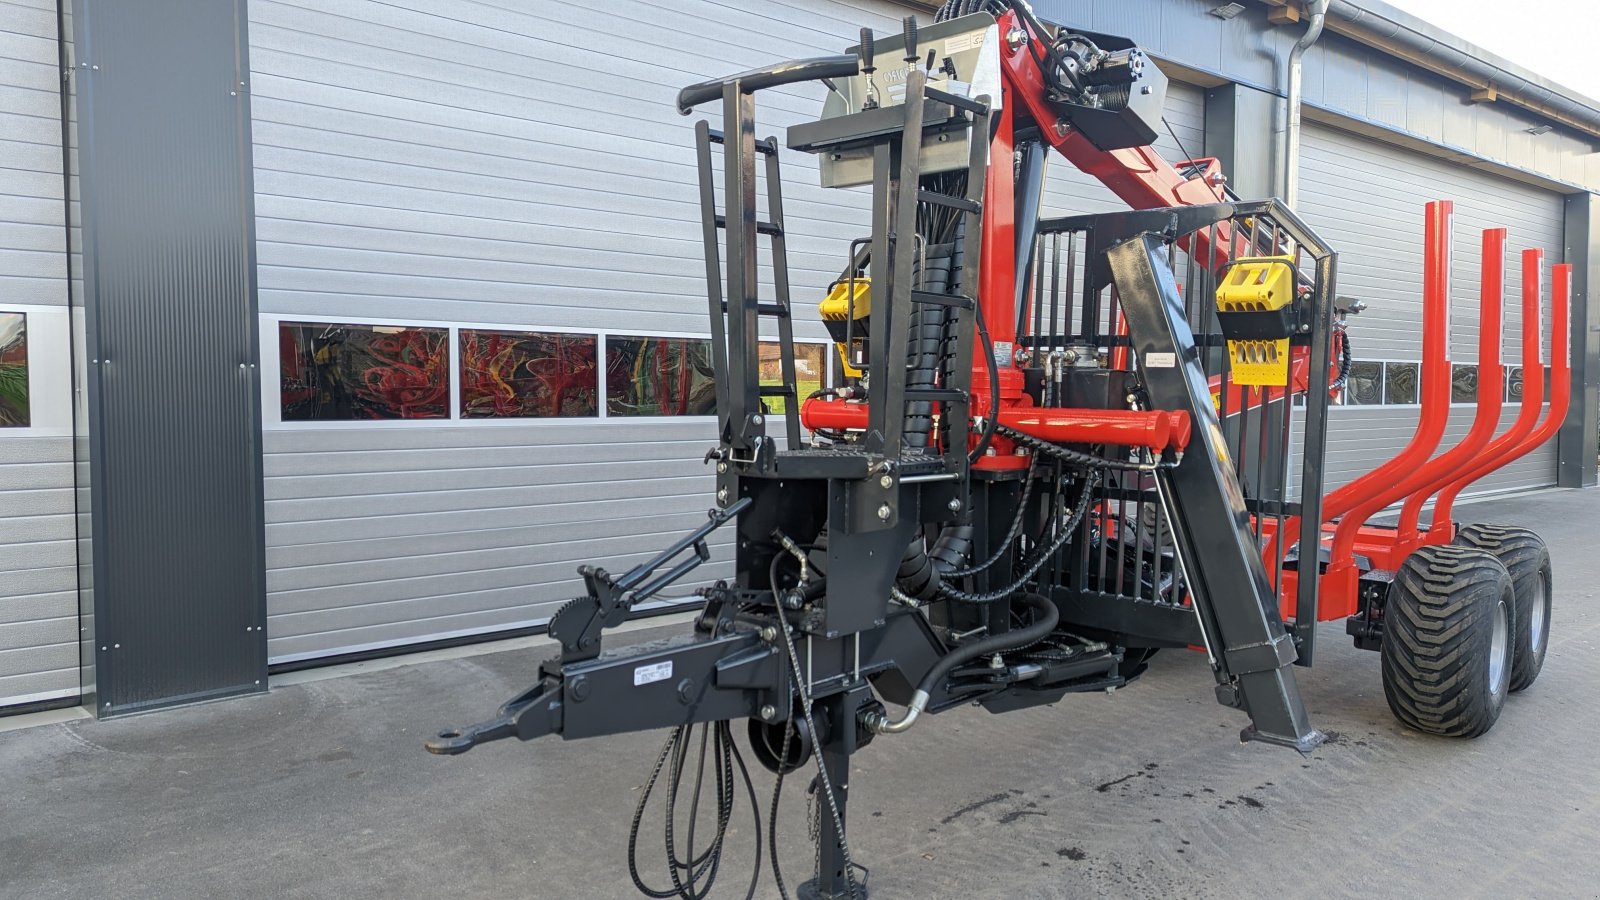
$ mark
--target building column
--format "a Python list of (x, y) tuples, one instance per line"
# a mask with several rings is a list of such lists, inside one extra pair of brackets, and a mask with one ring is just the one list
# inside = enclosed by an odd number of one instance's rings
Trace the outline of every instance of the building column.
[(71, 0), (71, 37), (63, 36), (75, 143), (70, 145), (71, 230), (81, 237), (72, 283), (73, 314), (82, 329), (73, 347), (81, 401), (74, 417), (84, 704), (100, 716), (266, 690), (263, 489), (261, 465), (252, 166), (245, 2)]
[(1280, 98), (1272, 94), (1242, 85), (1229, 83), (1206, 91), (1204, 155), (1215, 157), (1219, 160), (1233, 190), (1239, 197), (1252, 200), (1269, 198), (1273, 195), (1274, 171), (1277, 166), (1273, 151), (1273, 135)]
[(1600, 347), (1600, 302), (1591, 302), (1591, 287), (1600, 287), (1600, 195), (1584, 192), (1567, 195), (1565, 223), (1565, 260), (1573, 265), (1570, 352), (1572, 386), (1571, 401), (1565, 420), (1558, 434), (1558, 485), (1564, 487), (1591, 487), (1597, 483), (1597, 444), (1600, 436)]

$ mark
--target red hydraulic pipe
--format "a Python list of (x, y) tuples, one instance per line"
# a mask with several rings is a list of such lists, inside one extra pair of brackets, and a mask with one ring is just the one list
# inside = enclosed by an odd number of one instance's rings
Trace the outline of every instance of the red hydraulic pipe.
[[(1180, 411), (1146, 411), (1061, 408), (1014, 408), (1000, 411), (999, 423), (1043, 440), (1060, 443), (1103, 444), (1150, 448), (1158, 452), (1170, 448), (1180, 451), (1186, 447), (1192, 432), (1192, 424), (1187, 413)], [(868, 406), (863, 403), (811, 398), (802, 403), (801, 419), (807, 429), (862, 430), (868, 427)]]
[(1525, 250), (1523, 256), (1524, 315), (1523, 320), (1523, 395), (1518, 417), (1508, 433), (1490, 444), (1474, 466), (1463, 472), (1441, 493), (1434, 512), (1435, 529), (1443, 525), (1446, 539), (1454, 536), (1450, 525), (1453, 502), (1461, 490), (1474, 481), (1524, 455), (1546, 442), (1555, 434), (1564, 420), (1570, 399), (1570, 264), (1556, 265), (1553, 270), (1552, 322), (1550, 379), (1552, 386), (1550, 408), (1543, 423), (1534, 428), (1542, 402), (1545, 367), (1541, 352), (1539, 299), (1542, 277), (1543, 250)]
[(1425, 231), (1421, 410), (1418, 427), (1410, 442), (1394, 458), (1328, 496), (1322, 512), (1326, 518), (1342, 517), (1334, 538), (1327, 576), (1342, 590), (1354, 565), (1352, 546), (1359, 529), (1371, 515), (1418, 487), (1408, 483), (1438, 446), (1448, 420), (1451, 384), (1451, 369), (1449, 357), (1451, 202), (1440, 200), (1427, 204)]
[(982, 224), (981, 264), (977, 298), (990, 339), (994, 345), (1000, 380), (1000, 398), (989, 398), (990, 381), (985, 353), (974, 352), (972, 371), (973, 415), (986, 416), (999, 407), (1019, 402), (1024, 392), (1024, 376), (1014, 363), (1016, 335), (1015, 284), (1016, 272), (1015, 173), (1011, 163), (1014, 147), (1013, 111), (1008, 97), (998, 112), (999, 126), (990, 145), (990, 159), (1006, 162), (987, 167)]
[(1001, 410), (999, 424), (1047, 441), (1068, 444), (1110, 444), (1133, 447), (1147, 447), (1159, 453), (1169, 447), (1180, 451), (1186, 447), (1191, 431), (1189, 416), (1181, 411), (1154, 410), (1150, 411), (1057, 408)]
[(824, 429), (837, 431), (856, 430), (865, 430), (868, 426), (868, 405), (864, 403), (839, 400), (825, 400), (818, 398), (809, 398), (802, 402), (801, 421), (806, 429), (813, 431)]
[(1402, 557), (1419, 544), (1418, 524), (1422, 507), (1432, 493), (1445, 485), (1490, 442), (1499, 423), (1504, 389), (1503, 346), (1503, 293), (1506, 228), (1484, 230), (1481, 271), (1477, 407), (1469, 433), (1454, 447), (1429, 462), (1419, 470), (1416, 478), (1428, 484), (1407, 497), (1398, 525), (1397, 543)]

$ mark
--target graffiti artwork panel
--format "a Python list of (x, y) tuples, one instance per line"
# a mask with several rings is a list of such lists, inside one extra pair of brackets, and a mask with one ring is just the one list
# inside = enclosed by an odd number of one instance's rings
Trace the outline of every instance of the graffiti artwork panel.
[(698, 339), (608, 335), (606, 341), (607, 414), (613, 416), (708, 416), (716, 413), (714, 370), (711, 360), (709, 339)]
[(27, 329), (25, 313), (0, 312), (0, 427), (27, 427), (30, 423)]
[(592, 417), (598, 414), (597, 338), (591, 335), (461, 329), (461, 418), (566, 417)]
[(316, 421), (434, 419), (449, 417), (448, 328), (283, 322), (279, 328), (281, 411), (283, 421)]

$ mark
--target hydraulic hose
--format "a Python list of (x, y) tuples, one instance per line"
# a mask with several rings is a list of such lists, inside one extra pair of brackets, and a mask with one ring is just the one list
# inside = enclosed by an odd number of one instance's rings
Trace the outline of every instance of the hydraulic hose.
[(1353, 363), (1353, 355), (1349, 336), (1346, 328), (1336, 325), (1334, 335), (1339, 341), (1339, 367), (1337, 377), (1327, 386), (1330, 391), (1341, 390), (1347, 385)]
[(908, 730), (926, 708), (934, 690), (956, 668), (984, 656), (1037, 643), (1050, 635), (1059, 622), (1059, 610), (1053, 602), (1039, 594), (1025, 593), (1020, 595), (1020, 600), (1036, 612), (1035, 621), (1029, 626), (967, 643), (952, 650), (931, 667), (919, 682), (910, 703), (900, 719), (892, 720), (880, 710), (863, 715), (862, 724), (870, 731), (877, 734), (897, 734)]

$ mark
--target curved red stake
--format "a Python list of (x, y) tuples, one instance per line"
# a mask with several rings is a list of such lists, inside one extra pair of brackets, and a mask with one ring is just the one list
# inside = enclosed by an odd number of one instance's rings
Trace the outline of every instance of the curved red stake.
[(1394, 458), (1328, 496), (1322, 511), (1326, 518), (1342, 517), (1334, 536), (1328, 573), (1340, 585), (1349, 580), (1344, 571), (1354, 569), (1353, 544), (1360, 528), (1370, 516), (1418, 487), (1411, 481), (1438, 446), (1448, 421), (1451, 375), (1449, 356), (1450, 250), (1452, 205), (1449, 200), (1428, 203), (1425, 231), (1422, 389), (1420, 421), (1411, 441)]
[[(1542, 401), (1545, 367), (1541, 355), (1538, 298), (1542, 277), (1543, 250), (1525, 250), (1523, 280), (1525, 296), (1523, 351), (1523, 398), (1518, 418), (1509, 432), (1491, 444), (1470, 469), (1463, 471), (1453, 483), (1441, 493), (1434, 512), (1434, 530), (1442, 525), (1447, 526), (1446, 538), (1454, 538), (1451, 517), (1453, 503), (1459, 492), (1474, 481), (1530, 452), (1550, 439), (1564, 421), (1570, 399), (1570, 263), (1553, 267), (1551, 354), (1554, 362), (1549, 367), (1552, 391), (1549, 410), (1543, 422), (1534, 429)], [(1532, 313), (1528, 312), (1527, 293), (1533, 293)]]
[(1491, 440), (1498, 426), (1504, 393), (1503, 338), (1503, 302), (1504, 260), (1507, 232), (1503, 227), (1483, 231), (1480, 298), (1481, 302), (1478, 365), (1477, 408), (1468, 434), (1454, 447), (1430, 461), (1418, 471), (1416, 479), (1425, 483), (1407, 498), (1398, 523), (1397, 545), (1404, 555), (1420, 543), (1418, 527), (1422, 507), (1432, 494), (1450, 483), (1461, 466), (1468, 464)]

